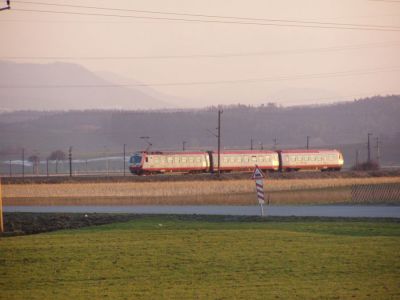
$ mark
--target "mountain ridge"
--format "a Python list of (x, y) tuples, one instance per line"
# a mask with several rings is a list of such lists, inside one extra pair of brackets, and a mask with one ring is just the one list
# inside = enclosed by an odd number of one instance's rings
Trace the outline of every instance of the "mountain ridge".
[[(155, 98), (131, 87), (127, 87), (117, 86), (80, 65), (76, 64), (61, 62), (57, 62), (45, 64), (19, 63), (4, 61), (0, 61), (0, 78), (2, 78), (0, 87), (0, 109), (4, 111), (29, 109), (42, 110), (101, 109), (156, 109), (174, 107), (163, 100)], [(62, 87), (64, 86), (72, 85), (69, 87)]]

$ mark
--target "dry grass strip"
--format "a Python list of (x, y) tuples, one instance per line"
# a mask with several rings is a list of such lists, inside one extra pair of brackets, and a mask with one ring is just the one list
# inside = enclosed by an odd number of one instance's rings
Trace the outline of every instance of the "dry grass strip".
[[(231, 181), (218, 181), (206, 182), (202, 181), (180, 182), (147, 182), (139, 183), (135, 182), (113, 183), (79, 183), (7, 185), (2, 186), (6, 205), (108, 205), (153, 204), (252, 204), (255, 200), (254, 190), (255, 186), (253, 180), (233, 180)], [(377, 177), (375, 178), (362, 178), (312, 179), (282, 180), (265, 180), (265, 190), (270, 196), (271, 203), (335, 203), (346, 202), (351, 198), (350, 191), (351, 185), (359, 185), (393, 183), (400, 183), (400, 177)]]

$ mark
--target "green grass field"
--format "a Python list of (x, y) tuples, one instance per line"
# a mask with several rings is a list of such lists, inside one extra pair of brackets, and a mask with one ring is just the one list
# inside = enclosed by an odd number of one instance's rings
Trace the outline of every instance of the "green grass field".
[(292, 298), (307, 299), (347, 299), (351, 298), (388, 299), (400, 299), (400, 223), (389, 220), (348, 220), (288, 219), (264, 221), (255, 220), (229, 221), (221, 217), (200, 220), (167, 216), (153, 216), (129, 222), (26, 236), (0, 238), (0, 299), (79, 299), (83, 298), (140, 299), (284, 299)]

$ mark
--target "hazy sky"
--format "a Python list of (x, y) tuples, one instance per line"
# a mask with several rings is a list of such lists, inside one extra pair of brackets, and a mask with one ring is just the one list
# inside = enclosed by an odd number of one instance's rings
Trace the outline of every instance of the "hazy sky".
[[(103, 7), (122, 10), (104, 10), (32, 4), (22, 1), (11, 1), (13, 10), (0, 12), (1, 35), (0, 45), (0, 60), (9, 57), (58, 57), (54, 59), (12, 59), (19, 62), (49, 63), (56, 61), (67, 61), (81, 64), (93, 72), (106, 71), (117, 74), (121, 78), (119, 83), (126, 83), (125, 79), (148, 84), (158, 91), (186, 99), (185, 106), (199, 106), (235, 103), (255, 104), (273, 102), (288, 104), (316, 103), (329, 102), (379, 94), (400, 93), (400, 1), (338, 0), (228, 0), (167, 0), (148, 0), (144, 1), (126, 0), (105, 1), (75, 0), (34, 0), (30, 2)], [(384, 30), (392, 29), (396, 31), (354, 30), (347, 29), (304, 27), (305, 26), (340, 27), (338, 23), (377, 26)], [(97, 14), (135, 16), (135, 18), (47, 13), (43, 11), (71, 12), (83, 14)], [(214, 21), (209, 23), (203, 22), (153, 19), (155, 18), (184, 19)], [(140, 10), (177, 13), (170, 14), (134, 12), (126, 10)], [(183, 15), (178, 14), (215, 15), (219, 18)], [(265, 19), (287, 20), (285, 23)], [(220, 18), (223, 16), (236, 17), (236, 19)], [(311, 23), (297, 23), (292, 21), (303, 21)], [(174, 58), (164, 56), (180, 56)]]

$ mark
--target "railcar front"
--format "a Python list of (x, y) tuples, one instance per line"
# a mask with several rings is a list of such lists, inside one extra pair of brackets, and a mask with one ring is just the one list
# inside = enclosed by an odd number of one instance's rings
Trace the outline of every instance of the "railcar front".
[[(262, 170), (266, 172), (269, 171), (279, 171), (279, 158), (278, 153), (274, 151), (262, 150), (243, 150), (239, 151), (238, 150), (234, 151), (224, 151), (220, 152), (220, 157), (221, 161), (220, 166), (220, 172), (248, 172), (253, 171), (256, 165)], [(218, 171), (218, 152), (212, 152), (213, 171), (216, 172)]]
[(334, 148), (333, 150), (327, 149), (322, 150), (316, 149), (302, 149), (298, 150), (283, 150), (279, 151), (280, 158), (281, 162), (281, 171), (317, 170), (326, 171), (340, 171), (343, 166), (344, 162), (342, 153)]
[(145, 154), (144, 152), (138, 152), (136, 153), (130, 157), (129, 164), (129, 169), (132, 174), (137, 175), (142, 175), (143, 173), (143, 162)]

